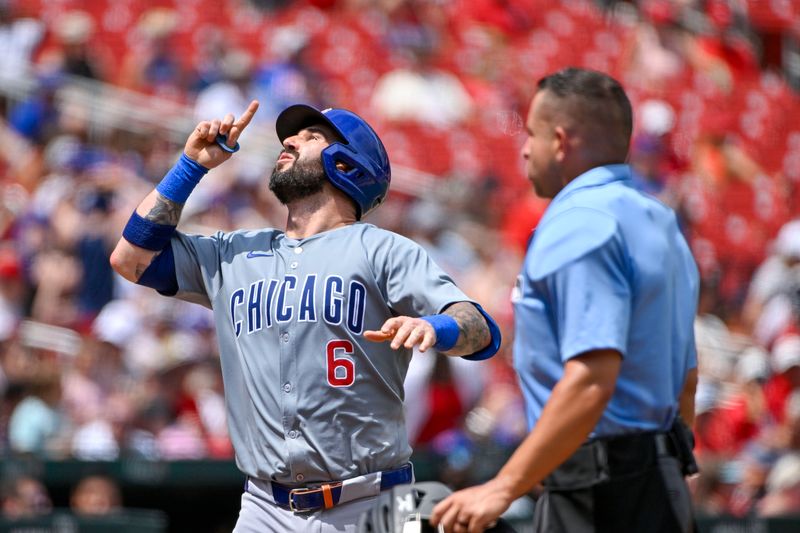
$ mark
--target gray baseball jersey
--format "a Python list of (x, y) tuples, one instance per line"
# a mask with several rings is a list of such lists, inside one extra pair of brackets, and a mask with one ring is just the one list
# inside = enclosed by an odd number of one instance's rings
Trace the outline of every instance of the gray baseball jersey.
[(220, 233), (207, 237), (178, 234), (172, 239), (180, 298), (203, 304), (213, 309), (219, 343), (230, 433), (240, 470), (253, 477), (294, 485), (341, 479), (401, 466), (411, 455), (403, 415), (403, 383), (412, 352), (408, 349), (392, 350), (388, 342), (375, 344), (362, 337), (365, 330), (378, 330), (388, 318), (399, 315), (416, 316), (439, 313), (451, 302), (471, 301), (417, 244), (406, 238), (363, 222), (295, 240), (274, 229)]

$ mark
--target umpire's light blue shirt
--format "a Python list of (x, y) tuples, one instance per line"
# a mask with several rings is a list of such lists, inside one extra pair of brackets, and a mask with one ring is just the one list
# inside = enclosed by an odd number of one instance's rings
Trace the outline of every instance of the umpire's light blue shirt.
[(573, 180), (552, 200), (531, 241), (514, 294), (516, 331), (513, 357), (526, 401), (529, 427), (534, 427), (568, 360), (591, 350), (608, 348), (618, 350), (624, 356), (615, 391), (591, 437), (602, 437), (634, 432), (668, 429), (677, 413), (679, 396), (688, 371), (697, 366), (693, 327), (699, 286), (696, 266), (672, 210), (651, 197), (634, 190), (628, 165), (610, 165), (590, 170)]

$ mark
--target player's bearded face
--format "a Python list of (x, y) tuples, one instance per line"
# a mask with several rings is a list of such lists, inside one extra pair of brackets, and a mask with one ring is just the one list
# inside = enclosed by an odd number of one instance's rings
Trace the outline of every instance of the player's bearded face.
[(269, 184), (269, 188), (281, 203), (285, 205), (292, 202), (315, 194), (320, 192), (326, 179), (320, 157), (309, 160), (305, 159), (298, 159), (287, 169), (281, 171), (275, 168), (272, 173)]

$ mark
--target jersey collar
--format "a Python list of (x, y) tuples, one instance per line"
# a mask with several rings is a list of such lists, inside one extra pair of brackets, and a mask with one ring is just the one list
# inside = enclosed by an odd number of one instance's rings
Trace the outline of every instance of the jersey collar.
[(615, 181), (631, 180), (631, 170), (629, 165), (625, 164), (614, 164), (597, 167), (585, 172), (574, 179), (565, 186), (553, 199), (552, 204), (562, 200), (576, 191), (581, 189), (605, 185)]

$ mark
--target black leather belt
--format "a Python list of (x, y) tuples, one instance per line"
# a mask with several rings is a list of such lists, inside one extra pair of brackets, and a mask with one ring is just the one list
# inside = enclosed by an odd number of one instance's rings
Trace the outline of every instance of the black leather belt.
[(586, 488), (605, 482), (615, 476), (637, 471), (655, 464), (658, 457), (680, 457), (672, 435), (667, 432), (659, 433), (636, 433), (615, 437), (594, 439), (583, 444), (563, 463), (542, 481), (545, 487), (555, 490), (574, 490)]
[(677, 447), (673, 440), (672, 436), (667, 432), (651, 433), (638, 433), (603, 439), (597, 439), (597, 442), (604, 443), (609, 453), (615, 456), (625, 457), (626, 456), (635, 457), (645, 455), (651, 450), (655, 452), (656, 456), (678, 456)]

